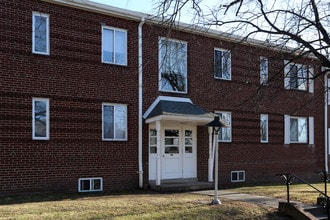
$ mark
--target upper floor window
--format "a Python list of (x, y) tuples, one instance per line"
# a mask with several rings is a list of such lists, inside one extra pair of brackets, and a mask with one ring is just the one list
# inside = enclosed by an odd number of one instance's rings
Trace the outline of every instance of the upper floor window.
[(221, 142), (231, 142), (232, 140), (232, 134), (231, 129), (232, 125), (231, 112), (217, 112), (215, 113), (219, 115), (219, 119), (226, 123), (229, 126), (227, 127), (220, 128), (218, 136), (218, 141)]
[(102, 61), (103, 63), (107, 63), (121, 65), (127, 65), (127, 31), (125, 30), (117, 29), (109, 27), (103, 26), (102, 29)]
[(268, 114), (261, 114), (260, 117), (260, 136), (261, 134), (260, 139), (261, 143), (268, 143)]
[(218, 79), (229, 80), (231, 80), (231, 53), (229, 50), (219, 49), (215, 49), (214, 52), (214, 77)]
[(268, 59), (264, 57), (260, 57), (260, 84), (263, 85), (267, 85), (268, 83)]
[(314, 118), (312, 117), (299, 117), (286, 115), (284, 116), (285, 122), (284, 121), (285, 126), (284, 133), (285, 139), (285, 144), (294, 143), (305, 143), (314, 144)]
[(301, 64), (290, 63), (289, 61), (285, 61), (284, 76), (285, 81), (284, 83), (285, 89), (292, 89), (299, 90), (308, 91), (312, 93), (313, 91), (313, 70), (312, 68), (308, 68), (308, 66)]
[(161, 38), (159, 42), (159, 90), (161, 91), (174, 92), (187, 93), (187, 43), (185, 42), (163, 38)]
[(40, 54), (49, 55), (49, 16), (50, 15), (37, 12), (33, 12), (32, 17), (32, 52), (35, 53)]
[(127, 106), (122, 104), (113, 104), (103, 103), (102, 108), (102, 140), (127, 140)]
[(41, 98), (33, 98), (32, 103), (32, 138), (36, 140), (49, 140), (49, 99)]

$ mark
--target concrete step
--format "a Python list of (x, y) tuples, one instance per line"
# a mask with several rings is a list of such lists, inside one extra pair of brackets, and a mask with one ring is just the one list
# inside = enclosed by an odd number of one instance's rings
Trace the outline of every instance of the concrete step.
[(154, 181), (150, 181), (150, 188), (153, 190), (161, 192), (179, 192), (192, 191), (205, 190), (209, 190), (214, 188), (214, 183), (210, 182), (199, 181), (196, 179), (176, 179), (174, 180), (165, 180), (161, 181), (161, 185), (156, 185)]

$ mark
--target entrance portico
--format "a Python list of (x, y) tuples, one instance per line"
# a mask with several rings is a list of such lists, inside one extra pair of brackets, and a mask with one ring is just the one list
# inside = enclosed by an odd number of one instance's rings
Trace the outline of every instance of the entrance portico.
[[(144, 115), (144, 117), (149, 125), (149, 181), (155, 181), (157, 186), (161, 185), (161, 181), (167, 180), (184, 179), (197, 179), (197, 126), (203, 126), (214, 119), (214, 114), (208, 112), (192, 103), (190, 99), (186, 98), (169, 97), (159, 96), (149, 108)], [(208, 171), (209, 173), (213, 173), (213, 169)]]

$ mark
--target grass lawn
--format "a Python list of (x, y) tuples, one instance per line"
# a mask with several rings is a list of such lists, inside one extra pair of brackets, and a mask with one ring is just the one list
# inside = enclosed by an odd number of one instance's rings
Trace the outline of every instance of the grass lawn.
[(284, 219), (277, 215), (277, 210), (271, 208), (258, 206), (253, 204), (235, 201), (221, 199), (222, 205), (209, 205), (213, 198), (206, 195), (202, 195), (189, 193), (159, 194), (153, 192), (140, 190), (130, 193), (118, 194), (114, 195), (94, 194), (65, 195), (61, 194), (6, 197), (0, 197), (0, 219), (73, 219)]

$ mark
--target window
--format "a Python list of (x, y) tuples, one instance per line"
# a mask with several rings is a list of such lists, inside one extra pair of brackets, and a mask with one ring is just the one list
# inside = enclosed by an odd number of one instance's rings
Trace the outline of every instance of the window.
[(121, 65), (127, 65), (127, 31), (104, 26), (102, 28), (102, 62), (105, 63)]
[(229, 127), (224, 128), (220, 128), (218, 136), (218, 141), (223, 142), (231, 142), (232, 138), (231, 129), (231, 113), (229, 112), (219, 112), (215, 114), (217, 114), (219, 115), (219, 119), (225, 122), (228, 126)]
[(91, 192), (102, 191), (103, 189), (103, 178), (99, 177), (97, 178), (79, 178), (78, 181), (78, 192)]
[(174, 92), (187, 93), (187, 43), (180, 41), (161, 38), (159, 44), (159, 90), (161, 91)]
[(49, 55), (49, 15), (36, 12), (33, 12), (32, 17), (32, 52), (35, 53), (40, 54)]
[(118, 104), (110, 104), (104, 103), (102, 106), (102, 139), (111, 141), (112, 140), (127, 140), (127, 107), (126, 105)]
[(311, 93), (313, 93), (313, 68), (308, 68), (308, 66), (300, 64), (290, 63), (289, 61), (285, 61), (284, 77), (285, 81), (284, 83), (285, 89), (290, 89), (306, 91), (308, 90)]
[(149, 132), (149, 146), (150, 154), (156, 154), (157, 152), (157, 130), (155, 129), (150, 129)]
[(229, 80), (231, 80), (231, 52), (228, 50), (219, 49), (215, 49), (214, 52), (214, 77), (218, 79)]
[(308, 117), (299, 117), (286, 115), (284, 116), (285, 122), (285, 132), (284, 136), (285, 140), (285, 144), (296, 143), (305, 143), (314, 144), (314, 118), (312, 117), (306, 118)]
[(267, 85), (268, 83), (268, 59), (264, 57), (260, 57), (260, 84), (263, 85)]
[(268, 143), (268, 114), (261, 114), (260, 117), (260, 136), (261, 134), (260, 139), (261, 143)]
[(231, 182), (244, 182), (245, 180), (245, 171), (243, 170), (239, 170), (241, 171), (231, 171)]
[(33, 98), (32, 103), (32, 138), (36, 140), (49, 140), (49, 99), (39, 98)]

